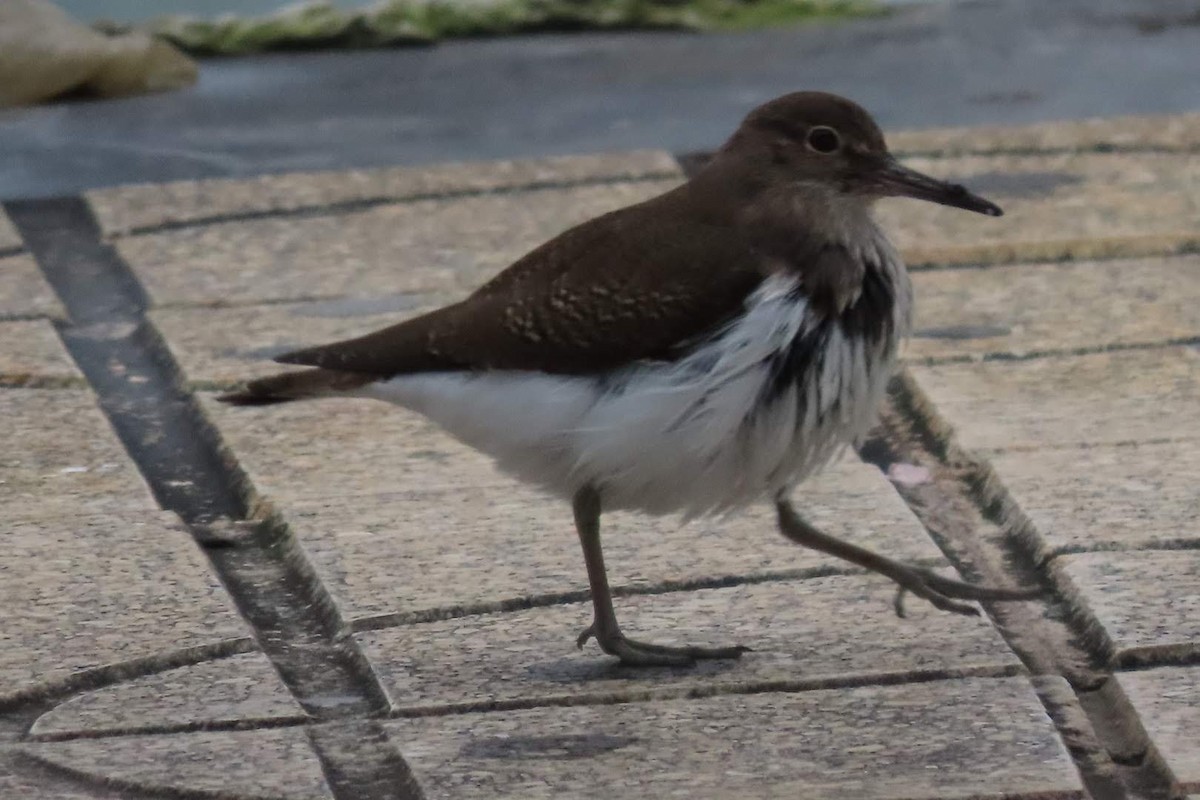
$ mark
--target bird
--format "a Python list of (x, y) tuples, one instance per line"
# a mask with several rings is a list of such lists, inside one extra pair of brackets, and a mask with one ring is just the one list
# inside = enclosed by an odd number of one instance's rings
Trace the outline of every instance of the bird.
[(803, 519), (790, 498), (797, 486), (863, 437), (875, 422), (902, 343), (911, 328), (913, 292), (902, 258), (871, 215), (875, 200), (893, 196), (910, 197), (998, 218), (1001, 208), (964, 188), (908, 169), (890, 154), (879, 126), (861, 106), (834, 94), (806, 90), (781, 96), (750, 111), (733, 134), (689, 180), (659, 196), (591, 219), (549, 240), (491, 278), (462, 300), (359, 337), (282, 354), (275, 361), (307, 368), (256, 379), (218, 399), (234, 405), (263, 405), (331, 397), (384, 400), (425, 416), (455, 438), (492, 458), (499, 469), (571, 505), (589, 582), (594, 618), (575, 641), (580, 648), (593, 636), (602, 651), (632, 666), (685, 666), (701, 659), (737, 659), (750, 647), (668, 646), (627, 637), (617, 622), (601, 546), (600, 514), (617, 508), (687, 519), (732, 513), (756, 502), (774, 503), (778, 528), (789, 540), (889, 577), (900, 588), (950, 613), (978, 614), (974, 601), (1030, 600), (1038, 591), (981, 586), (949, 578), (830, 536)]

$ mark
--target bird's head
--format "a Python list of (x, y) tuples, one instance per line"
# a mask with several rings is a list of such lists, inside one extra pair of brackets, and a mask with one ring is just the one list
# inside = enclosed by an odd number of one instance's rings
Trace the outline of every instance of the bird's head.
[(720, 160), (739, 162), (751, 171), (758, 180), (776, 187), (784, 185), (818, 194), (857, 198), (868, 201), (889, 196), (911, 197), (992, 216), (1002, 216), (1002, 209), (958, 184), (942, 181), (903, 166), (889, 153), (881, 131), (869, 114), (855, 103), (835, 95), (818, 92), (798, 92), (780, 97), (752, 110), (719, 153)]

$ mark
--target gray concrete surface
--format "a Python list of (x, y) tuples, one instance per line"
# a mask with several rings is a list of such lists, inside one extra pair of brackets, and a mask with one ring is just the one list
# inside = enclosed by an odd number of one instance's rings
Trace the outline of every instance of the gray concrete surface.
[(1010, 798), (1027, 795), (1083, 800), (1082, 786), (1067, 767), (1063, 745), (1050, 734), (1043, 711), (1021, 678), (993, 680), (981, 679), (776, 696), (763, 694), (575, 708), (556, 708), (390, 722), (389, 732), (409, 755), (431, 798), (442, 800), (505, 797), (540, 800), (565, 797), (601, 800), (615, 791), (702, 799), (804, 797), (812, 800), (999, 797), (998, 784), (1011, 788)]
[(1121, 688), (1146, 719), (1146, 731), (1157, 752), (1155, 756), (1162, 759), (1180, 781), (1189, 786), (1200, 786), (1200, 750), (1194, 746), (1194, 732), (1200, 725), (1200, 714), (1192, 700), (1200, 691), (1200, 666), (1152, 669), (1120, 675), (1118, 679)]
[[(450, 706), (461, 710), (499, 708), (519, 702), (543, 704), (574, 701), (617, 702), (684, 696), (754, 683), (813, 690), (840, 683), (848, 673), (876, 682), (1020, 673), (1019, 661), (987, 621), (959, 615), (948, 619), (927, 606), (915, 605), (909, 618), (898, 618), (890, 607), (895, 588), (884, 578), (854, 574), (750, 585), (619, 599), (617, 609), (628, 636), (658, 643), (753, 647), (736, 664), (711, 662), (693, 668), (639, 673), (617, 667), (593, 646), (578, 652), (571, 636), (591, 622), (591, 603), (561, 604), (502, 614), (488, 614), (359, 633), (366, 651), (378, 665), (398, 711), (409, 715)], [(845, 618), (855, 619), (854, 634), (847, 637)]]
[[(671, 523), (615, 514), (604, 522), (618, 611), (628, 632), (665, 640), (743, 641), (758, 648), (738, 663), (648, 673), (618, 667), (570, 640), (589, 616), (577, 544), (564, 506), (513, 485), (481, 457), (383, 403), (323, 402), (257, 410), (216, 406), (207, 391), (294, 339), (351, 333), (465, 289), (506, 244), (506, 218), (528, 239), (673, 176), (638, 174), (617, 155), (580, 171), (579, 161), (496, 167), (498, 173), (542, 176), (464, 195), (444, 169), (168, 186), (91, 196), (114, 225), (108, 270), (82, 270), (109, 255), (99, 231), (77, 212), (55, 237), (32, 225), (29, 206), (17, 206), (33, 260), (59, 286), (78, 278), (129, 292), (125, 316), (83, 302), (57, 328), (100, 400), (78, 385), (53, 383), (65, 367), (36, 293), (0, 327), (17, 346), (1, 361), (0, 411), (11, 443), (0, 462), (6, 553), (0, 601), (21, 610), (17, 646), (0, 650), (0, 792), (68, 800), (113, 800), (127, 796), (336, 799), (611, 796), (612, 787), (652, 787), (659, 795), (865, 797), (879, 800), (1174, 800), (1200, 790), (1195, 765), (1196, 557), (1200, 541), (1194, 522), (1199, 306), (1194, 302), (1194, 256), (1178, 252), (1197, 233), (1189, 161), (1200, 141), (1200, 116), (1177, 118), (1155, 129), (1163, 136), (1139, 139), (1147, 121), (984, 132), (984, 154), (964, 146), (963, 131), (901, 136), (928, 168), (992, 181), (1020, 224), (937, 220), (916, 204), (892, 204), (883, 211), (907, 250), (928, 261), (917, 276), (922, 330), (869, 463), (847, 459), (801, 489), (796, 500), (833, 534), (977, 579), (1043, 587), (1048, 593), (981, 618), (945, 617), (910, 597), (908, 620), (890, 612), (891, 586), (801, 551), (772, 532), (768, 509), (679, 528)], [(195, 448), (153, 459), (141, 447), (149, 429), (127, 451), (109, 423), (155, 359), (170, 367), (140, 399), (183, 411)], [(222, 506), (261, 524), (169, 525), (146, 485), (166, 493), (226, 486), (240, 503)], [(389, 225), (438, 270), (411, 270), (384, 249)], [(272, 218), (223, 220), (205, 214), (225, 199)], [(274, 275), (261, 294), (219, 296), (212, 287)], [(325, 287), (320, 298), (297, 297), (285, 279)], [(421, 232), (421, 213), (437, 209), (437, 230)], [(184, 488), (164, 484), (163, 474), (199, 480)], [(362, 280), (344, 280), (336, 269), (346, 259)], [(154, 245), (172, 244), (170, 260), (154, 258)]]
[(1200, 110), (1200, 28), (1194, 24), (1195, 4), (1189, 0), (980, 0), (905, 7), (890, 18), (746, 33), (543, 36), (447, 43), (431, 49), (271, 56), (206, 62), (198, 85), (185, 93), (104, 103), (82, 103), (0, 113), (0, 198), (54, 195), (121, 183), (309, 170), (662, 147), (677, 153), (717, 146), (751, 105), (798, 88), (826, 88), (858, 99), (892, 129)]

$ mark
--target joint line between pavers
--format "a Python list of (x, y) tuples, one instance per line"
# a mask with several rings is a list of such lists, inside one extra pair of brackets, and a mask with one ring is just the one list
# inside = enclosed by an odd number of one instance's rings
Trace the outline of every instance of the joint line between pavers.
[(1133, 235), (1126, 236), (1042, 241), (1021, 241), (992, 245), (981, 245), (974, 249), (966, 248), (966, 254), (919, 256), (907, 258), (907, 266), (910, 272), (923, 272), (977, 270), (1023, 264), (1042, 264), (1049, 265), (1087, 261), (1102, 262), (1154, 257), (1171, 258), (1200, 253), (1200, 237), (1190, 231), (1146, 237)]
[(0, 375), (0, 389), (30, 389), (73, 390), (86, 389), (89, 385), (85, 379), (68, 376), (22, 375)]
[(700, 699), (727, 695), (788, 694), (817, 691), (920, 684), (976, 678), (1004, 679), (1027, 674), (1021, 664), (1001, 665), (981, 665), (941, 669), (919, 669), (890, 672), (859, 672), (841, 676), (830, 676), (808, 679), (802, 678), (740, 681), (718, 681), (697, 685), (670, 685), (608, 691), (545, 695), (507, 699), (490, 699), (402, 706), (391, 713), (391, 718), (419, 718), (477, 713), (510, 712), (540, 708), (615, 705), (681, 699)]
[(41, 708), (58, 703), (70, 696), (83, 691), (94, 691), (129, 680), (255, 651), (255, 643), (250, 637), (245, 637), (189, 647), (178, 650), (77, 671), (59, 680), (38, 685), (0, 699), (0, 714), (20, 713), (31, 707)]
[(1100, 345), (1061, 349), (1043, 349), (1017, 353), (997, 351), (977, 355), (969, 354), (950, 356), (934, 356), (908, 361), (908, 363), (923, 366), (939, 366), (968, 363), (989, 362), (1021, 362), (1049, 358), (1062, 358), (1079, 356), (1132, 351), (1145, 351), (1183, 346), (1200, 346), (1200, 335), (1143, 342), (1115, 343)]
[(622, 174), (586, 179), (533, 181), (522, 185), (485, 188), (449, 190), (442, 192), (424, 192), (407, 195), (385, 195), (284, 208), (247, 210), (132, 227), (125, 231), (112, 234), (113, 238), (134, 237), (229, 223), (288, 218), (311, 218), (357, 212), (385, 206), (410, 204), (431, 201), (448, 201), (480, 197), (502, 196), (529, 192), (602, 186), (624, 183), (647, 183), (680, 177), (673, 171)]
[[(357, 618), (350, 623), (355, 633), (405, 626), (425, 624), (466, 617), (508, 613), (548, 607), (586, 603), (590, 598), (589, 590), (554, 592), (451, 606), (445, 606), (408, 612), (392, 612)], [(610, 587), (614, 597), (653, 596), (708, 589), (718, 589), (778, 582), (867, 574), (866, 570), (851, 565), (830, 564), (821, 566), (757, 573), (709, 577), (675, 581), (662, 581), (651, 584), (623, 584)], [(917, 565), (931, 567), (946, 566), (945, 558), (922, 558), (912, 561)]]
[(127, 726), (29, 735), (22, 740), (29, 743), (44, 743), (72, 741), (86, 739), (106, 739), (150, 735), (168, 735), (200, 732), (261, 730), (303, 726), (317, 724), (308, 714), (295, 714), (259, 719), (202, 720), (186, 723)]
[[(1125, 155), (1129, 154), (1174, 155), (1195, 153), (1200, 152), (1200, 146), (1192, 145), (1173, 147), (1159, 145), (1117, 144), (1096, 143), (1091, 145), (1044, 147), (1007, 147), (1001, 146), (956, 148), (952, 147), (932, 148), (889, 148), (897, 158), (926, 158), (949, 159), (979, 157), (1045, 157), (1079, 155)], [(694, 174), (712, 158), (714, 151), (691, 151), (672, 155), (689, 177)]]
[[(926, 498), (919, 498), (920, 488), (897, 486), (897, 490), (930, 531), (936, 543), (957, 566), (972, 565), (990, 579), (1019, 576), (1053, 590), (1054, 599), (1039, 602), (1041, 613), (1031, 614), (1012, 608), (1021, 604), (984, 604), (1002, 637), (1035, 675), (1064, 677), (1095, 733), (1088, 747), (1110, 753), (1148, 749), (1148, 741), (1130, 741), (1131, 734), (1141, 723), (1132, 704), (1119, 698), (1098, 707), (1087, 694), (1109, 687), (1116, 649), (1099, 622), (1064, 583), (1067, 579), (1061, 572), (1048, 570), (1039, 555), (1046, 547), (1042, 538), (989, 463), (961, 450), (951, 429), (909, 373), (903, 371), (889, 387), (890, 419), (885, 425), (887, 445), (909, 458), (926, 458), (935, 470), (942, 470), (950, 477), (941, 491), (969, 504), (981, 520), (1001, 534), (1000, 543), (987, 542), (964, 531), (933, 530)], [(1162, 763), (1138, 765), (1136, 776), (1128, 772), (1121, 777), (1126, 787), (1148, 786), (1165, 797), (1177, 782)], [(1071, 753), (1086, 785), (1097, 795), (1112, 793), (1111, 779), (1093, 763)], [(1055, 635), (1054, 615), (1044, 613), (1053, 605), (1066, 612), (1066, 637)], [(1079, 737), (1080, 732), (1061, 725), (1055, 710), (1039, 692), (1061, 735)], [(1075, 640), (1082, 640), (1086, 649), (1076, 653)]]
[[(181, 372), (156, 329), (144, 315), (146, 293), (112, 246), (104, 243), (90, 210), (79, 197), (6, 204), (8, 211), (47, 279), (66, 306), (71, 320), (57, 326), (65, 346), (95, 390), (100, 406), (162, 506), (183, 518), (281, 679), (308, 714), (320, 719), (384, 713), (390, 708), (385, 689), (339, 617), (328, 594), (289, 531), (274, 517), (251, 518), (253, 490), (231, 455), (221, 447), (219, 433), (204, 421), (194, 397), (181, 387)], [(372, 796), (346, 788), (338, 800)], [(143, 435), (151, 422), (162, 435), (148, 438)], [(119, 376), (108, 367), (115, 361), (127, 368)], [(125, 323), (123, 334), (111, 330), (113, 322)], [(109, 330), (98, 336), (91, 331), (108, 323)], [(231, 536), (213, 538), (214, 527)], [(138, 382), (124, 380), (125, 373), (138, 375)], [(217, 540), (229, 546), (205, 546)]]
[[(150, 791), (140, 787), (124, 791), (112, 785), (104, 778), (96, 775), (66, 770), (56, 764), (15, 748), (6, 758), (0, 758), (0, 773), (7, 771), (27, 779), (41, 790), (43, 794), (27, 800), (40, 800), (44, 797), (63, 797), (80, 798), (80, 785), (86, 786), (88, 800), (130, 800), (134, 798), (147, 798), (151, 800), (162, 800), (162, 793)], [(205, 800), (213, 800), (210, 794)]]

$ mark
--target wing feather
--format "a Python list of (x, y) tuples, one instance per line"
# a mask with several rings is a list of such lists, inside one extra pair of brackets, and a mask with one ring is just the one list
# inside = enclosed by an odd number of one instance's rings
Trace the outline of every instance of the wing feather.
[(744, 300), (766, 276), (766, 261), (744, 243), (733, 229), (699, 222), (686, 216), (654, 213), (653, 201), (590, 220), (537, 248), (461, 302), (358, 338), (287, 353), (277, 361), (343, 371), (390, 375), (428, 371), (506, 369), (571, 374), (589, 374), (637, 360), (672, 358), (678, 346), (721, 326), (743, 307)]

